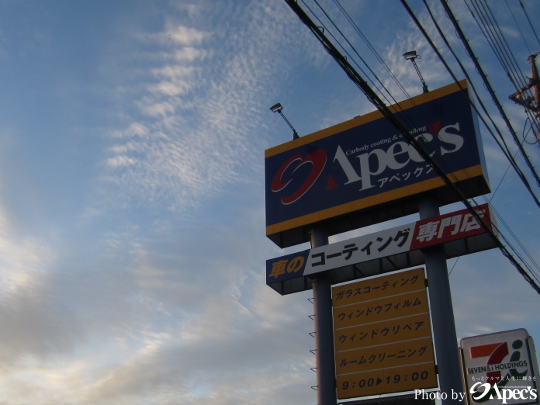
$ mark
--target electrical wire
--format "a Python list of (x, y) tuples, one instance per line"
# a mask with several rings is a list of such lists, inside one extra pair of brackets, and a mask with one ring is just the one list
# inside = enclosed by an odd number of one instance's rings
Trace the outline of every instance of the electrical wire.
[[(517, 266), (511, 257), (511, 254), (507, 251), (503, 251), (503, 254), (510, 259), (518, 270), (533, 287), (534, 288), (532, 278), (536, 279), (537, 282), (540, 282), (540, 278), (535, 273), (534, 269), (531, 268), (502, 232), (498, 231), (499, 235), (506, 243), (512, 251), (514, 255), (518, 257), (529, 272), (526, 277), (525, 271), (521, 266)], [(436, 47), (434, 45), (431, 39), (410, 8), (407, 4), (405, 0), (402, 0), (402, 3), (405, 7), (425, 37), (432, 46), (432, 47), (455, 80), (455, 76)], [(456, 58), (457, 61), (466, 76), (468, 76), (463, 66), (446, 39), (434, 17), (426, 1), (424, 0), (423, 1), (439, 33), (448, 47)], [(530, 258), (531, 262), (538, 268), (538, 266), (534, 260), (519, 240), (502, 219), (500, 216), (500, 222), (504, 224), (506, 228), (513, 237), (524, 252), (526, 256)], [(510, 163), (515, 162), (510, 155)], [(538, 199), (532, 194), (533, 197), (538, 204)], [(476, 95), (482, 105), (481, 99)], [(483, 108), (487, 115), (487, 112), (483, 106)], [(528, 182), (525, 183), (527, 188)], [(505, 149), (502, 149), (504, 154)], [(518, 175), (520, 172), (518, 168)], [(494, 127), (498, 130), (497, 126)]]
[(525, 15), (533, 32), (539, 45), (540, 45), (540, 40), (538, 35), (531, 22), (527, 12), (521, 0), (519, 0), (519, 2), (524, 14)]
[(517, 22), (516, 18), (507, 0), (505, 0), (506, 5), (509, 11), (512, 16), (514, 22), (520, 33), (522, 39), (527, 49), (529, 54), (531, 54), (533, 53), (530, 49), (528, 45), (522, 30), (521, 29), (521, 28)]
[(350, 16), (338, 0), (333, 0), (336, 5), (345, 17), (349, 23), (368, 47), (392, 79), (400, 89), (406, 97), (408, 99), (412, 98), (411, 97), (406, 90), (393, 73), (388, 66), (380, 56), (376, 50), (371, 44), (367, 38), (362, 32), (358, 26)]
[[(424, 151), (417, 141), (406, 129), (370, 87), (367, 83), (354, 69), (348, 61), (337, 49), (321, 30), (313, 22), (300, 6), (293, 0), (284, 0), (300, 19), (311, 31), (321, 43), (325, 49), (335, 60), (350, 78), (383, 115), (417, 151), (422, 157), (444, 181), (448, 187), (456, 193), (461, 201), (466, 206), (477, 221), (496, 241), (497, 239), (494, 233), (474, 209), (470, 202), (465, 198), (459, 189), (438, 166), (432, 159), (430, 155)], [(511, 262), (530, 285), (540, 294), (540, 287), (538, 284), (509, 251), (505, 245), (499, 242), (499, 248), (503, 254)], [(520, 260), (524, 262), (521, 256), (511, 246), (511, 249)]]
[[(437, 23), (429, 6), (425, 0), (423, 0), (425, 6), (439, 34), (447, 47), (455, 58), (463, 73), (467, 79), (485, 115), (491, 122), (500, 137), (497, 138), (487, 123), (483, 115), (478, 110), (473, 102), (470, 102), (472, 107), (476, 112), (487, 129), (503, 153), (507, 158), (537, 205), (540, 209), (540, 201), (534, 193), (527, 179), (517, 164), (501, 133), (486, 108), (474, 86), (473, 82), (442, 31), (438, 23)], [(412, 11), (405, 0), (401, 0), (403, 5), (421, 32), (456, 83), (460, 84), (457, 78), (444, 58), (427, 33), (427, 32)]]
[[(375, 88), (378, 88), (375, 84), (364, 71), (339, 42), (336, 38), (320, 19), (306, 3), (304, 0), (302, 2), (305, 6), (317, 20), (323, 29), (331, 36), (335, 43), (337, 43), (343, 51), (348, 57), (360, 70), (364, 76), (368, 78), (368, 79)], [(356, 53), (365, 66), (369, 69), (372, 74), (379, 82), (384, 89), (384, 86), (369, 66), (360, 55), (356, 51)], [(337, 27), (325, 12), (327, 18), (334, 26), (337, 30)], [(342, 32), (338, 28), (338, 31), (344, 39), (345, 37)], [(315, 0), (316, 4), (322, 9), (318, 2)], [(387, 102), (390, 101), (385, 97), (384, 97)], [(352, 47), (350, 43), (348, 44)], [(390, 97), (392, 97), (389, 92)]]
[(519, 141), (515, 132), (490, 83), (469, 43), (452, 11), (445, 0), (440, 0), (441, 3), (456, 31), (458, 36), (462, 42), (471, 60), (474, 64), (484, 83), (494, 103), (505, 123), (512, 137), (522, 156), (530, 170), (532, 175), (536, 181), (538, 186), (540, 186), (540, 178), (537, 173), (522, 145)]
[[(379, 79), (377, 75), (370, 68), (370, 70), (377, 79), (383, 88), (390, 96), (393, 102), (389, 108), (395, 109), (394, 113), (399, 111), (402, 112), (401, 118), (409, 127), (413, 128), (418, 125), (409, 117), (406, 111), (402, 109), (401, 105), (394, 98), (389, 91)], [(322, 7), (317, 0), (313, 0), (321, 10), (325, 16), (338, 31), (348, 44), (353, 50), (355, 54), (359, 56), (363, 63), (367, 65), (367, 63), (361, 58), (359, 53), (354, 46), (337, 26), (329, 15)], [(335, 37), (322, 22), (309, 6), (302, 0), (302, 2), (318, 22), (323, 25), (324, 31), (322, 32), (327, 32), (338, 45), (342, 49), (344, 50), (344, 48)], [(446, 166), (444, 168), (446, 173), (450, 173), (449, 176), (453, 177), (454, 182), (459, 181)], [(431, 154), (434, 150), (430, 143), (425, 146), (426, 151)], [(347, 61), (352, 60), (358, 66), (351, 57), (349, 53), (345, 51), (347, 56)], [(415, 102), (408, 96), (413, 106)], [(384, 97), (386, 102), (390, 104), (388, 98)], [(445, 165), (445, 162), (440, 162), (440, 164)], [(426, 122), (429, 118), (426, 115)], [(403, 87), (400, 83), (399, 87)], [(366, 74), (361, 70), (364, 75)]]
[[(489, 6), (485, 0), (466, 0), (465, 3), (474, 19), (484, 35), (486, 39), (514, 87), (517, 92), (527, 85), (528, 81), (522, 73), (517, 62), (513, 52), (506, 39)], [(525, 109), (526, 114), (532, 119), (534, 118), (532, 111)], [(532, 90), (530, 89), (523, 93), (532, 96)]]
[[(514, 265), (527, 281), (536, 289), (537, 286), (534, 281), (530, 276), (516, 260), (508, 250), (503, 246), (500, 248), (503, 253)], [(355, 81), (351, 74), (347, 70), (347, 65), (346, 60), (340, 59), (337, 56), (331, 49), (335, 49), (331, 43), (321, 41), (325, 47), (325, 48), (338, 62), (344, 69), (347, 73), (355, 82), (361, 89), (365, 90), (362, 81)], [(527, 264), (518, 252), (517, 252), (502, 233), (503, 232), (499, 232), (499, 233), (507, 243), (514, 254), (516, 256), (524, 263)], [(312, 30), (317, 36), (317, 32), (320, 33), (319, 29), (316, 27)], [(535, 279), (534, 273), (530, 267), (526, 266), (533, 275)], [(469, 201), (464, 201), (465, 205), (467, 205)], [(369, 91), (367, 95), (369, 99)], [(335, 40), (334, 36), (331, 37)], [(529, 253), (525, 251), (527, 255)]]
[[(346, 37), (322, 7), (317, 0), (313, 0), (321, 10), (325, 16), (344, 39), (354, 52), (361, 60), (364, 65), (367, 66), (370, 71), (377, 80), (384, 90), (389, 96), (391, 100), (386, 97), (383, 92), (379, 90), (386, 102), (392, 106), (390, 107), (396, 109), (395, 112), (399, 111), (403, 112), (399, 103), (395, 99), (390, 92), (384, 85), (373, 71), (361, 56), (354, 46)], [(375, 88), (379, 89), (374, 83), (359, 66), (349, 52), (341, 44), (328, 28), (307, 4), (304, 0), (301, 1), (306, 7), (306, 8), (314, 17), (323, 29), (323, 32), (327, 32), (336, 44), (344, 51), (347, 56), (347, 61), (352, 61), (368, 79), (367, 79)], [(402, 115), (402, 119), (407, 122), (410, 127), (414, 127), (415, 124), (406, 113)], [(430, 149), (429, 152), (433, 152), (431, 145), (426, 145), (426, 149)], [(450, 170), (446, 171), (450, 173)], [(457, 182), (457, 179), (453, 180)]]

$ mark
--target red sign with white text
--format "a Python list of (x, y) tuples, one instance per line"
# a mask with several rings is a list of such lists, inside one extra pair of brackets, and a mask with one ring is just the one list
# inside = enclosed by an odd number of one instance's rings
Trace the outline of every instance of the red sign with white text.
[[(433, 218), (417, 221), (414, 234), (411, 243), (410, 250), (415, 250), (460, 239), (485, 233), (485, 229), (477, 222), (473, 215), (467, 210), (463, 210), (456, 212), (447, 214)], [(488, 203), (475, 208), (482, 219), (491, 230), (492, 225), (490, 212), (488, 208)]]

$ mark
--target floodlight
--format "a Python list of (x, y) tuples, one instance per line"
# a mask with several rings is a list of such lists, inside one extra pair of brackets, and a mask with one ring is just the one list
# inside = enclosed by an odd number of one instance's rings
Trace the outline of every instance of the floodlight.
[(418, 55), (417, 54), (416, 50), (411, 50), (413, 51), (409, 51), (403, 54), (403, 57), (407, 60), (415, 59), (420, 56)]
[(412, 63), (422, 83), (423, 87), (423, 93), (425, 93), (429, 92), (427, 85), (424, 80), (417, 65), (415, 61), (415, 59), (420, 58), (420, 54), (418, 56), (416, 50), (412, 50), (407, 52), (403, 54), (403, 56), (406, 60), (410, 60)]
[(293, 131), (293, 139), (298, 139), (299, 137), (295, 129), (284, 115), (282, 111), (283, 109), (282, 105), (279, 103), (277, 103), (271, 107), (270, 108), (271, 111), (275, 113), (279, 113), (288, 125)]
[(280, 112), (282, 109), (283, 108), (281, 104), (279, 103), (277, 103), (271, 107), (270, 108), (271, 111), (274, 112)]

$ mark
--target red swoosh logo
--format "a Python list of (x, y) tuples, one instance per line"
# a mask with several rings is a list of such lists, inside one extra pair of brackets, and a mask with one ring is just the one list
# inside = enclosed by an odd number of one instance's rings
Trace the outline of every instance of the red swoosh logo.
[(308, 164), (312, 165), (311, 171), (300, 187), (291, 194), (281, 197), (281, 202), (286, 205), (293, 203), (303, 196), (308, 191), (318, 178), (325, 166), (327, 159), (327, 154), (325, 150), (320, 149), (310, 153), (305, 159), (302, 155), (298, 154), (291, 157), (283, 164), (276, 174), (271, 185), (271, 190), (274, 192), (278, 192), (286, 188), (287, 186), (293, 179), (292, 177), (286, 181), (283, 180), (283, 174), (288, 169), (294, 167), (291, 174), (293, 175), (301, 166)]

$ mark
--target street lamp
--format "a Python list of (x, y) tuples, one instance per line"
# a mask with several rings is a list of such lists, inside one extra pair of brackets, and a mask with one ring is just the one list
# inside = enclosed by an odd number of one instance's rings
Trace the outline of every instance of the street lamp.
[(411, 60), (412, 63), (422, 83), (423, 87), (423, 93), (425, 93), (429, 92), (427, 85), (424, 80), (417, 65), (415, 61), (416, 58), (420, 58), (420, 55), (417, 55), (416, 50), (412, 50), (414, 51), (409, 51), (403, 54), (403, 57), (407, 60)]
[(283, 108), (281, 104), (279, 103), (278, 103), (269, 108), (271, 111), (275, 113), (279, 113), (288, 125), (293, 131), (293, 139), (297, 139), (300, 137), (299, 136), (294, 128), (282, 112)]

